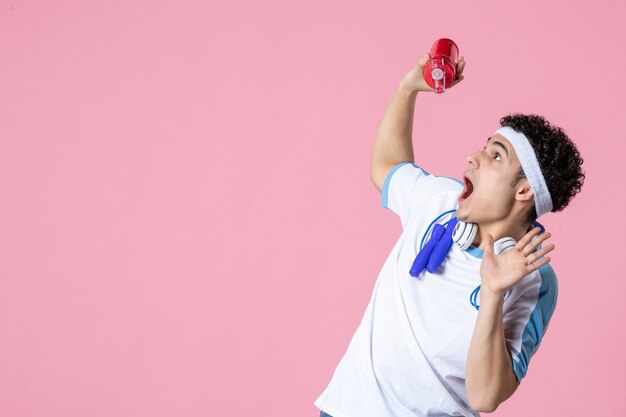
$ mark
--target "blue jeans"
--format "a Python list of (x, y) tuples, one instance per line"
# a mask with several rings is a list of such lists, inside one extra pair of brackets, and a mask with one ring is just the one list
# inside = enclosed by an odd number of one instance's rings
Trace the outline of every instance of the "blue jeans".
[(320, 412), (320, 417), (332, 417), (332, 416), (328, 414), (323, 411)]

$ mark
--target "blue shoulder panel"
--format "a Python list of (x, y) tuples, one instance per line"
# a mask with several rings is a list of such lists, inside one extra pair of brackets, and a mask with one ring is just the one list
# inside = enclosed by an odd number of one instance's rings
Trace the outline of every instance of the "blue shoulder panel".
[(522, 345), (517, 360), (513, 360), (513, 369), (519, 382), (525, 377), (529, 361), (539, 346), (556, 306), (558, 291), (558, 284), (555, 272), (549, 264), (547, 264), (538, 269), (541, 279), (541, 285), (537, 303), (531, 314), (530, 318), (522, 335)]

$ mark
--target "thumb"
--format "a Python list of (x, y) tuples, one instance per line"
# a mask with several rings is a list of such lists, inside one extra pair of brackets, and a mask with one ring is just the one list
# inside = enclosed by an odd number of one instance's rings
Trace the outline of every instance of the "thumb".
[(490, 255), (494, 254), (494, 239), (492, 235), (491, 234), (487, 234), (485, 240), (485, 246), (484, 253)]
[(420, 60), (418, 63), (418, 67), (421, 68), (423, 68), (427, 63), (430, 59), (430, 54), (428, 53), (426, 53)]

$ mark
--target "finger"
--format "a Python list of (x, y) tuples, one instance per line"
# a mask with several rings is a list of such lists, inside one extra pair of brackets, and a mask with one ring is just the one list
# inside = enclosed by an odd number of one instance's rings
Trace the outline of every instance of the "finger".
[(457, 75), (461, 75), (462, 74), (465, 67), (465, 61), (460, 60), (457, 64), (456, 71)]
[(551, 244), (543, 248), (538, 251), (527, 256), (527, 263), (530, 264), (534, 262), (542, 257), (546, 254), (550, 252), (555, 249), (555, 244)]
[(540, 235), (531, 240), (532, 241), (528, 244), (527, 244), (523, 251), (523, 255), (527, 256), (535, 251), (537, 247), (539, 247), (544, 241), (550, 237), (551, 237), (551, 233), (547, 232), (545, 233)]
[(455, 82), (451, 85), (454, 85), (463, 80), (465, 78), (462, 74), (465, 66), (465, 62), (463, 57), (462, 56), (457, 64), (457, 67), (455, 77)]
[(431, 54), (427, 53), (419, 60), (418, 65), (421, 68), (423, 68), (430, 59), (430, 55)]
[(541, 230), (539, 227), (535, 227), (530, 231), (515, 245), (515, 249), (519, 251), (521, 251)]
[(527, 272), (529, 273), (534, 271), (549, 263), (552, 259), (549, 257), (545, 257), (539, 261), (527, 266)]
[(463, 57), (461, 57), (457, 64), (457, 72), (459, 75), (462, 74), (463, 71), (465, 67), (465, 62)]

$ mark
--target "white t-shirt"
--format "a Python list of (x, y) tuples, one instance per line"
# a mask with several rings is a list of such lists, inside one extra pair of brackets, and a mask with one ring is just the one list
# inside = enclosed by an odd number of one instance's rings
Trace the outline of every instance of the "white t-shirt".
[[(460, 181), (444, 177), (431, 175), (413, 163), (405, 162), (395, 166), (387, 176), (382, 192), (382, 205), (400, 216), (403, 232), (383, 266), (375, 283), (372, 296), (358, 327), (328, 386), (314, 403), (318, 408), (335, 417), (479, 416), (469, 405), (464, 385), (468, 351), (478, 312), (470, 301), (470, 295), (481, 282), (479, 271), (483, 250), (472, 246), (465, 252), (454, 244), (442, 266), (432, 274), (424, 270), (419, 277), (412, 277), (409, 272), (425, 234), (431, 230), (432, 222), (443, 213), (457, 208), (457, 199), (463, 187)], [(529, 361), (541, 342), (556, 304), (558, 282), (549, 264), (521, 279), (505, 296), (503, 314), (506, 344), (511, 356), (516, 377), (520, 381), (525, 375)], [(443, 224), (455, 214), (450, 212), (437, 221)]]

